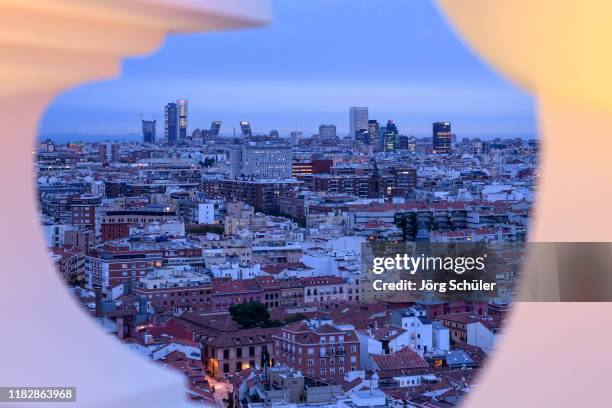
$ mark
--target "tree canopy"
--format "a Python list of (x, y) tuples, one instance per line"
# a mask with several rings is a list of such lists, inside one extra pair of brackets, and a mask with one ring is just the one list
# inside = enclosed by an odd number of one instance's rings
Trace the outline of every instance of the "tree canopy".
[(271, 327), (270, 314), (267, 308), (267, 306), (259, 302), (248, 302), (231, 306), (229, 310), (232, 317), (242, 328), (265, 327)]

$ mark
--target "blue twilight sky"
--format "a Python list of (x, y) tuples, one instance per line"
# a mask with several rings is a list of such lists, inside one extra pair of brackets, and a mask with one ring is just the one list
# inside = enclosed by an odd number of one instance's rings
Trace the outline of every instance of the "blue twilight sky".
[(275, 128), (283, 135), (296, 128), (310, 135), (323, 123), (334, 123), (341, 134), (348, 133), (348, 106), (369, 106), (371, 117), (383, 122), (394, 118), (402, 134), (422, 136), (430, 135), (432, 121), (451, 121), (457, 137), (535, 136), (532, 98), (503, 79), (486, 66), (455, 36), (430, 0), (275, 0), (273, 4), (273, 19), (270, 25), (262, 28), (206, 34), (170, 36), (159, 51), (148, 57), (125, 60), (121, 78), (81, 86), (63, 94), (48, 109), (41, 124), (40, 135), (126, 135), (140, 132), (140, 116), (158, 119), (158, 133), (163, 132), (163, 105), (182, 97), (189, 100), (189, 132), (197, 127), (208, 128), (212, 120), (223, 120), (221, 134), (230, 135), (241, 119), (250, 120), (254, 132), (268, 132)]

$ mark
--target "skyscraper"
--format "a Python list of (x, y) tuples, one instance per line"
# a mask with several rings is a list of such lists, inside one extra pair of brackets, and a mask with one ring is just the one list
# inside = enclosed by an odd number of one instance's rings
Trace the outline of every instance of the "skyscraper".
[(142, 139), (143, 143), (155, 143), (156, 137), (156, 120), (142, 120)]
[(369, 130), (367, 129), (360, 129), (356, 131), (355, 140), (366, 145), (369, 145), (370, 141), (370, 137)]
[(449, 154), (451, 151), (451, 122), (433, 122), (433, 153), (438, 154)]
[(247, 121), (241, 121), (240, 124), (242, 135), (245, 137), (249, 137), (249, 139), (252, 135), (251, 127), (249, 122)]
[(386, 127), (384, 138), (384, 152), (391, 152), (399, 149), (399, 135), (397, 127), (393, 120), (388, 120)]
[(355, 139), (358, 131), (364, 129), (368, 129), (368, 107), (350, 107), (349, 110), (350, 137)]
[(188, 101), (184, 99), (177, 100), (178, 108), (178, 126), (179, 132), (178, 143), (184, 143), (187, 137), (188, 115)]
[(210, 132), (212, 137), (214, 138), (218, 136), (219, 134), (220, 128), (222, 124), (222, 122), (220, 121), (214, 121), (211, 123)]
[(370, 139), (368, 144), (375, 146), (375, 149), (378, 150), (376, 147), (377, 145), (379, 129), (380, 128), (379, 124), (377, 120), (368, 120), (368, 127), (369, 137)]
[(416, 139), (414, 136), (410, 136), (408, 139), (408, 144), (407, 148), (409, 151), (416, 152), (416, 150), (417, 144)]
[(386, 132), (386, 128), (387, 127), (383, 126), (379, 128), (378, 135), (376, 143), (376, 151), (380, 151), (378, 152), (384, 151), (384, 145)]
[(164, 115), (164, 143), (167, 145), (176, 145), (178, 141), (178, 111), (176, 103), (169, 103), (165, 106)]

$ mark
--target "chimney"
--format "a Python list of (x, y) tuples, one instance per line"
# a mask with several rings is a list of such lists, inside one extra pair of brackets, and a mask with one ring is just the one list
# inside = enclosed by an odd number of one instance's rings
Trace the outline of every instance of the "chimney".
[(102, 317), (103, 313), (102, 312), (102, 290), (99, 286), (94, 289), (95, 293), (95, 313), (96, 317)]

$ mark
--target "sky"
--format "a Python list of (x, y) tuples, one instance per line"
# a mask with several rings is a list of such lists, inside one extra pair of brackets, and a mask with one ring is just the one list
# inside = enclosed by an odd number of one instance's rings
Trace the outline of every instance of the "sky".
[(299, 129), (307, 135), (317, 132), (319, 124), (335, 123), (340, 135), (348, 134), (349, 106), (368, 106), (370, 118), (383, 123), (390, 119), (395, 120), (402, 135), (430, 136), (432, 121), (450, 121), (457, 137), (535, 137), (534, 102), (532, 97), (497, 75), (457, 37), (430, 0), (272, 0), (272, 22), (265, 27), (215, 33), (170, 35), (163, 46), (150, 56), (125, 60), (120, 78), (90, 83), (65, 92), (50, 105), (40, 125), (40, 136), (104, 135), (108, 136), (140, 133), (140, 116), (158, 121), (158, 135), (163, 132), (163, 108), (166, 103), (182, 98), (189, 99), (189, 132), (196, 128), (208, 128), (213, 120), (224, 121), (220, 133), (230, 136), (241, 120), (250, 120), (254, 133), (266, 133), (276, 128), (282, 136)]

